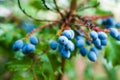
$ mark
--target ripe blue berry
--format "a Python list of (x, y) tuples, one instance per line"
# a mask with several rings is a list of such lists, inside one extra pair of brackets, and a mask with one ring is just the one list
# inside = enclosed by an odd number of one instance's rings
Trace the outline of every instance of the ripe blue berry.
[(58, 48), (59, 52), (61, 52), (61, 50), (65, 47), (63, 45), (59, 45)]
[(22, 51), (25, 55), (25, 53), (29, 53), (27, 51), (27, 48), (28, 44), (24, 44), (22, 48)]
[(106, 33), (102, 32), (100, 32), (99, 31), (98, 36), (100, 40), (105, 40), (107, 37)]
[(102, 44), (101, 46), (95, 46), (97, 49), (102, 50), (103, 48)]
[(86, 40), (86, 44), (89, 45), (91, 44), (91, 41), (87, 39)]
[(14, 42), (16, 43), (13, 44), (13, 50), (16, 51), (17, 51), (22, 48), (23, 44), (23, 41), (22, 40), (18, 40)]
[(79, 32), (81, 36), (84, 36), (84, 32), (82, 30), (78, 29), (77, 31)]
[(58, 42), (63, 45), (66, 45), (68, 41), (68, 40), (65, 36), (61, 36), (58, 38)]
[(120, 41), (120, 32), (116, 39), (119, 41)]
[(77, 35), (76, 37), (76, 41), (77, 40), (83, 39), (83, 37), (79, 35)]
[(88, 51), (85, 47), (81, 47), (80, 49), (80, 53), (83, 57), (84, 56), (88, 53)]
[(108, 18), (104, 20), (103, 20), (102, 24), (107, 28), (109, 28), (113, 27), (115, 22), (113, 18), (111, 17)]
[(58, 44), (55, 40), (54, 40), (50, 42), (50, 48), (54, 50), (57, 48)]
[(62, 35), (67, 37), (69, 39), (73, 39), (74, 38), (74, 34), (73, 30), (64, 30), (62, 34)]
[(95, 39), (97, 40), (93, 40), (94, 45), (97, 47), (101, 46), (101, 42), (99, 38)]
[(80, 48), (81, 47), (84, 45), (84, 40), (82, 39), (78, 39), (80, 40), (76, 40), (76, 47)]
[(96, 54), (97, 57), (98, 55), (98, 50), (94, 47), (93, 47), (89, 50), (92, 51)]
[(90, 33), (90, 37), (93, 39), (97, 39), (98, 37), (98, 33), (95, 31), (91, 31)]
[(69, 50), (66, 50), (63, 46), (61, 50), (60, 51), (60, 55), (61, 53), (62, 57), (66, 58), (70, 58), (70, 54), (71, 54)]
[(73, 30), (69, 30), (71, 33), (71, 38), (69, 39), (73, 39), (75, 35), (74, 31)]
[(31, 44), (24, 44), (22, 48), (22, 51), (24, 54), (29, 53), (33, 53), (35, 50), (35, 46)]
[(30, 39), (31, 44), (35, 45), (38, 44), (38, 40), (36, 36), (31, 36)]
[(66, 49), (72, 51), (74, 50), (74, 44), (69, 40), (65, 46)]
[(118, 28), (120, 28), (120, 22), (119, 22), (114, 25)]
[(95, 62), (97, 58), (96, 54), (94, 53), (96, 52), (90, 51), (88, 55), (88, 59), (93, 62)]
[(101, 44), (102, 46), (106, 46), (107, 44), (107, 40), (105, 39), (106, 40), (101, 40)]
[(118, 34), (119, 34), (118, 30), (114, 28), (110, 28), (110, 34), (113, 38), (117, 38)]

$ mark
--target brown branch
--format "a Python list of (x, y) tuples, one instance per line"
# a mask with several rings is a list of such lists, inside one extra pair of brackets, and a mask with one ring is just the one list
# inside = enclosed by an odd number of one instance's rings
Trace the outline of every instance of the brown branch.
[(35, 21), (47, 22), (58, 22), (56, 21), (46, 20), (42, 20), (35, 18), (30, 15), (23, 9), (21, 5), (20, 0), (18, 0), (18, 5), (21, 11), (27, 16), (32, 19), (37, 20)]
[(61, 69), (63, 74), (65, 71), (65, 58), (62, 57), (61, 67), (63, 67)]
[(60, 23), (60, 21), (58, 22), (50, 22), (41, 26), (37, 28), (33, 29), (33, 32), (32, 30), (29, 34), (28, 33), (24, 39), (23, 37), (23, 40), (30, 37), (30, 36), (39, 30), (41, 30), (45, 28), (46, 27), (47, 27)]
[(57, 11), (64, 20), (64, 16), (61, 12), (57, 4), (56, 0), (53, 0), (54, 3)]
[(75, 14), (77, 6), (77, 0), (73, 0), (71, 1), (70, 10), (70, 15), (71, 15)]
[(61, 29), (57, 32), (56, 36), (60, 36), (62, 33), (64, 29), (66, 24), (64, 23), (63, 23), (60, 28)]
[(65, 71), (65, 58), (61, 57), (61, 62), (62, 60), (61, 65), (61, 69), (62, 73), (59, 73), (57, 77), (57, 80), (62, 80), (63, 75)]
[(109, 17), (112, 17), (111, 13), (110, 15), (99, 15), (87, 16), (85, 15), (82, 17), (87, 18), (93, 20), (101, 19), (105, 19)]
[(97, 26), (91, 19), (83, 17), (84, 16), (78, 16), (77, 14), (77, 18), (75, 18), (78, 23), (83, 25), (87, 27), (87, 28), (91, 30), (95, 27)]
[(33, 52), (33, 54), (28, 55), (33, 61), (31, 65), (26, 71), (27, 72), (33, 70), (34, 67), (37, 63), (40, 58), (37, 54), (36, 56)]
[(84, 34), (84, 36), (82, 37), (84, 37), (91, 41), (92, 40), (88, 33), (79, 26), (77, 25), (73, 25), (75, 26), (79, 29), (75, 29), (74, 27), (74, 29), (77, 33), (81, 35), (81, 33), (76, 30), (80, 29)]

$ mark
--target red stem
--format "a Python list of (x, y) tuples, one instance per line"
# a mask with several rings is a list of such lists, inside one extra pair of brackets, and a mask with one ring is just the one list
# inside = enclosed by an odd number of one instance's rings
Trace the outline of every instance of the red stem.
[(82, 16), (85, 18), (91, 19), (92, 20), (103, 19), (113, 16), (111, 15), (105, 15), (107, 16), (103, 15), (104, 16), (98, 15), (93, 15), (91, 16)]
[(109, 33), (109, 29), (100, 29), (99, 27), (95, 27), (92, 29), (98, 32), (102, 32)]

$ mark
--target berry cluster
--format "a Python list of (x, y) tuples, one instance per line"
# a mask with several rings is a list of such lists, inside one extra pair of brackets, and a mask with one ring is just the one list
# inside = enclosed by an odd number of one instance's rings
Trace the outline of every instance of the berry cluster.
[(114, 26), (115, 24), (115, 22), (113, 18), (112, 17), (108, 17), (110, 18), (104, 19), (102, 21), (102, 25), (106, 28), (110, 28)]
[[(90, 29), (89, 31), (85, 31), (85, 29), (83, 32), (82, 28), (78, 27), (76, 31), (76, 28), (75, 31), (79, 34), (75, 34), (75, 33), (68, 25), (64, 30), (64, 32), (63, 30), (60, 36), (59, 35), (57, 42), (56, 40), (52, 40), (50, 43), (50, 47), (52, 50), (56, 50), (57, 49), (62, 57), (66, 58), (70, 58), (71, 54), (71, 52), (75, 50), (75, 48), (78, 48), (79, 50), (79, 52), (84, 58), (87, 54), (87, 58), (91, 61), (93, 62), (96, 61), (99, 54), (98, 55), (98, 50), (102, 50), (107, 44), (107, 36), (106, 31), (109, 32), (110, 35), (117, 40), (119, 40), (120, 42), (120, 34), (119, 32), (116, 28), (118, 28), (120, 28), (120, 24), (119, 22), (115, 23), (114, 19), (110, 17), (106, 19), (105, 18), (102, 22), (102, 25), (105, 26), (106, 29), (100, 29), (100, 27), (95, 26), (95, 25), (91, 28), (89, 28), (89, 26), (90, 26), (93, 25), (92, 21), (89, 23), (92, 24), (86, 27)], [(18, 50), (22, 49), (22, 52), (25, 54), (29, 53), (33, 53), (35, 50), (35, 45), (39, 44), (38, 43), (38, 41), (37, 37), (33, 36), (30, 37), (30, 41), (29, 45), (28, 43), (23, 44), (23, 41), (22, 40), (18, 40), (14, 43), (13, 47), (14, 51), (18, 51)], [(84, 18), (78, 18), (81, 19), (84, 21), (85, 21), (84, 24), (89, 22), (86, 21), (90, 21), (88, 20), (83, 19), (85, 20), (82, 19)], [(86, 45), (90, 45), (89, 46), (87, 50)], [(86, 40), (86, 44), (85, 46), (85, 42), (84, 37)], [(117, 27), (115, 28), (114, 25), (115, 26)], [(75, 46), (74, 44), (75, 41)], [(87, 36), (86, 34), (87, 32)]]
[[(78, 32), (80, 33), (79, 35), (77, 34), (76, 36), (73, 30), (65, 30), (63, 31), (61, 36), (59, 36), (58, 41), (58, 42), (54, 40), (55, 41), (51, 41), (50, 45), (51, 49), (56, 50), (58, 46), (58, 50), (62, 56), (62, 57), (67, 58), (71, 57), (70, 56), (70, 52), (74, 50), (76, 46), (77, 49), (78, 48), (80, 53), (82, 56), (86, 56), (86, 54), (89, 60), (94, 62), (95, 61), (97, 60), (98, 52), (98, 50), (102, 50), (104, 47), (105, 46), (107, 45), (107, 34), (103, 31), (98, 31), (94, 30), (94, 29), (89, 32), (89, 35), (91, 39), (90, 41), (88, 38), (85, 37), (84, 31), (83, 33), (79, 28)], [(109, 17), (110, 18), (105, 19), (102, 21), (102, 25), (106, 27), (105, 28), (109, 30), (110, 35), (117, 40), (120, 40), (120, 34), (116, 28), (114, 28), (112, 27), (116, 25), (117, 29), (118, 28), (120, 27), (120, 23), (116, 23), (115, 25), (115, 22), (113, 18)], [(86, 38), (86, 44), (89, 45), (90, 45), (89, 51), (87, 48), (86, 48), (84, 44), (85, 44), (84, 38)], [(75, 45), (74, 47), (74, 43), (70, 40), (73, 40), (74, 38), (75, 36)]]
[[(58, 46), (58, 50), (62, 56), (62, 57), (67, 58), (69, 58), (71, 53), (69, 53), (75, 49), (74, 43), (71, 41), (73, 39), (75, 35), (73, 30), (64, 30), (61, 36), (60, 37), (59, 35), (58, 42), (54, 40), (50, 42), (50, 48), (54, 50), (56, 50)], [(88, 53), (88, 59), (94, 62), (97, 58), (98, 54), (98, 52), (97, 48), (93, 47), (89, 50), (91, 51), (89, 53), (87, 49), (84, 45), (85, 44), (84, 39), (84, 34), (80, 35), (77, 35), (75, 39), (76, 43), (77, 44), (75, 44), (77, 48), (78, 48), (80, 53), (82, 56), (86, 56)], [(101, 32), (100, 32), (97, 34), (97, 32), (94, 31), (94, 32), (92, 30), (90, 34), (92, 38), (94, 38), (92, 42), (98, 47), (100, 47), (106, 45), (106, 41), (107, 35), (105, 33)], [(90, 46), (91, 42), (91, 41), (87, 39), (86, 38), (87, 42), (86, 40), (87, 44), (89, 44)], [(79, 29), (78, 31), (82, 33)], [(96, 33), (94, 36), (93, 33), (95, 33)], [(98, 35), (99, 33), (99, 37), (98, 39)], [(94, 41), (95, 39), (95, 43)], [(101, 43), (102, 41), (102, 45)], [(99, 41), (101, 42), (98, 42)]]
[[(109, 17), (109, 18), (105, 19), (102, 21), (102, 25), (105, 26), (105, 28), (108, 28), (109, 29), (109, 32), (112, 37), (115, 38), (115, 39), (120, 41), (120, 34), (119, 31), (116, 28), (120, 28), (120, 22), (115, 22), (115, 20), (112, 17)], [(115, 28), (115, 27), (117, 27)]]
[(25, 43), (24, 45), (23, 40), (19, 40), (15, 41), (15, 43), (13, 45), (13, 49), (14, 51), (18, 51), (18, 50), (22, 49), (22, 53), (24, 54), (33, 53), (35, 50), (35, 45), (39, 44), (38, 43), (38, 41), (37, 37), (33, 36), (31, 36), (30, 39), (30, 43)]
[(106, 28), (111, 28), (115, 26), (116, 28), (120, 28), (120, 22), (115, 22), (115, 20), (111, 17), (107, 18), (102, 20), (102, 25)]
[(51, 49), (55, 50), (58, 46), (58, 49), (61, 55), (65, 58), (69, 58), (71, 53), (70, 52), (74, 50), (74, 45), (72, 41), (71, 41), (74, 37), (74, 31), (72, 30), (64, 30), (62, 34), (63, 35), (58, 38), (58, 43), (55, 41), (51, 41), (50, 45)]
[(106, 33), (102, 32), (98, 32), (98, 34), (96, 31), (92, 31), (91, 30), (90, 35), (92, 39), (92, 42), (95, 46), (96, 48), (101, 49), (103, 48), (103, 46), (107, 45), (107, 39), (106, 41), (107, 36)]

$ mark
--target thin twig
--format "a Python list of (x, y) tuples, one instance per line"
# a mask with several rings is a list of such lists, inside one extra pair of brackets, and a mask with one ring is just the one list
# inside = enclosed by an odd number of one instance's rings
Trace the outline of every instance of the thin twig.
[(95, 27), (97, 26), (91, 19), (80, 16), (77, 15), (76, 21), (80, 24), (81, 24), (85, 26), (89, 29), (91, 30)]
[(49, 8), (46, 3), (46, 0), (42, 0), (43, 3), (46, 9), (56, 13), (59, 13), (54, 10)]
[[(75, 29), (74, 27), (74, 30), (80, 35), (86, 38), (91, 41), (92, 40), (87, 32), (80, 27), (81, 26), (73, 25), (75, 26), (79, 29)], [(81, 33), (77, 30), (80, 29), (84, 34), (85, 35), (81, 35)]]
[(42, 0), (43, 3), (46, 8), (47, 9), (52, 11), (54, 10), (52, 10), (46, 5), (46, 1), (44, 0)]
[(63, 75), (65, 71), (65, 62), (66, 62), (65, 58), (61, 57), (61, 62), (62, 60), (61, 65), (61, 69), (62, 73), (59, 73), (57, 77), (57, 80), (62, 80)]
[(103, 19), (105, 19), (112, 16), (112, 14), (108, 15), (97, 15), (87, 16), (85, 15), (82, 17), (87, 18), (88, 18), (92, 20)]
[(26, 71), (27, 72), (33, 70), (34, 66), (35, 66), (38, 60), (33, 60), (32, 64), (31, 65)]
[(39, 30), (41, 30), (46, 27), (47, 27), (60, 23), (60, 21), (58, 22), (50, 22), (39, 27), (34, 29), (28, 34), (27, 34), (25, 38), (23, 38), (23, 40), (30, 37), (30, 36)]
[(57, 11), (64, 20), (64, 16), (61, 12), (57, 4), (56, 0), (53, 0), (54, 3)]
[(63, 74), (65, 71), (65, 58), (62, 57), (61, 59), (62, 59), (61, 66), (62, 68), (61, 69)]
[(21, 5), (20, 0), (18, 0), (18, 5), (20, 9), (24, 14), (32, 19), (37, 20), (35, 21), (47, 22), (57, 22), (59, 21), (47, 20), (42, 20), (35, 18), (30, 15), (23, 9)]
[(64, 23), (63, 23), (60, 28), (60, 31), (59, 29), (57, 33), (56, 36), (60, 36), (65, 28), (66, 24)]

